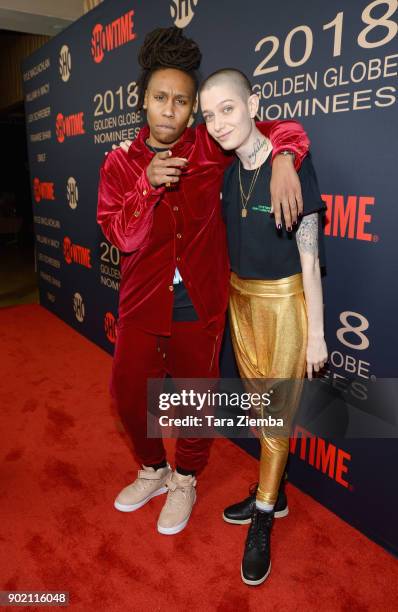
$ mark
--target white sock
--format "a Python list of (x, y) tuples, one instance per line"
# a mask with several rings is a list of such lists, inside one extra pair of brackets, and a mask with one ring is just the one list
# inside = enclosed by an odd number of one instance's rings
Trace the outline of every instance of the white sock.
[(274, 504), (270, 504), (265, 502), (260, 501), (256, 499), (256, 508), (262, 511), (268, 512), (272, 512), (274, 508)]

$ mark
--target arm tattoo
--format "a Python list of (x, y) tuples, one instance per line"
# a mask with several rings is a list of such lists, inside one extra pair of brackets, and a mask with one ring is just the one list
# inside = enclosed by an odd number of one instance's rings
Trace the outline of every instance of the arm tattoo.
[(307, 252), (316, 255), (318, 254), (318, 212), (304, 217), (302, 220), (296, 233), (296, 240), (298, 248), (301, 253)]

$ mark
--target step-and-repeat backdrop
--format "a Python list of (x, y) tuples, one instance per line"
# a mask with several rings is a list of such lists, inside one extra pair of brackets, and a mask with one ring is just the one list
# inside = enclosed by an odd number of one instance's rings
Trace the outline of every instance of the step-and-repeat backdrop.
[[(24, 62), (23, 77), (41, 304), (111, 354), (115, 343), (120, 253), (103, 236), (96, 223), (98, 171), (105, 152), (115, 143), (134, 138), (146, 118), (137, 109), (137, 51), (146, 33), (155, 27), (177, 25), (200, 44), (203, 54), (202, 75), (228, 65), (247, 72), (260, 99), (259, 119), (266, 120), (289, 118), (300, 120), (310, 135), (314, 162), (328, 213), (324, 230), (327, 256), (327, 275), (324, 280), (327, 336), (330, 359), (327, 381), (350, 400), (365, 397), (369, 380), (395, 376), (397, 336), (397, 236), (398, 207), (396, 193), (398, 116), (397, 107), (398, 48), (397, 43), (398, 0), (331, 0), (327, 2), (285, 0), (283, 4), (265, 0), (231, 0), (227, 3), (204, 0), (108, 0), (67, 29)], [(340, 434), (347, 430), (347, 414), (337, 410), (330, 417), (330, 437), (313, 437), (303, 427), (291, 444), (290, 480), (388, 549), (398, 551), (396, 524), (398, 496), (394, 483), (398, 454), (397, 444), (391, 439), (346, 439)], [(371, 417), (398, 424), (390, 406), (378, 402)], [(232, 372), (231, 349), (226, 341), (222, 367), (227, 374)], [(254, 440), (241, 444), (254, 454), (257, 449)]]

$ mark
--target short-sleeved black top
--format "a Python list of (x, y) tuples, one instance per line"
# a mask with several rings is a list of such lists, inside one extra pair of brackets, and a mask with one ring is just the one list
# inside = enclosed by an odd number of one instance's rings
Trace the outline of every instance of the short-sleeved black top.
[[(294, 230), (288, 233), (284, 227), (280, 232), (276, 229), (274, 217), (270, 215), (271, 207), (270, 187), (271, 173), (271, 155), (262, 166), (247, 206), (247, 216), (243, 219), (239, 180), (239, 159), (225, 172), (222, 196), (223, 214), (227, 227), (228, 245), (231, 269), (242, 278), (273, 280), (288, 277), (301, 272), (301, 263)], [(321, 212), (326, 208), (321, 197), (315, 171), (309, 154), (304, 160), (298, 173), (301, 185), (303, 200), (303, 216), (319, 212), (318, 235), (320, 265), (324, 265), (324, 256)], [(241, 179), (244, 193), (248, 194), (250, 186), (255, 170), (245, 170), (241, 165)]]

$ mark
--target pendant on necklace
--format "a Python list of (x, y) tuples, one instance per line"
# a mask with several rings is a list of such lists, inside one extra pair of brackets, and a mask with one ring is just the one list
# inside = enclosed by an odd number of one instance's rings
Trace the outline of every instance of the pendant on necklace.
[(241, 213), (242, 218), (246, 218), (247, 216), (248, 211), (247, 210), (246, 208), (242, 208)]

